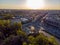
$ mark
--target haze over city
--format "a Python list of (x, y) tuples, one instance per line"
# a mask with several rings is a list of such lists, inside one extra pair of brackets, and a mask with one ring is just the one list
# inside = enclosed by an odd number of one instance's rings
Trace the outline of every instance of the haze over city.
[(0, 0), (0, 9), (56, 9), (60, 10), (60, 0)]

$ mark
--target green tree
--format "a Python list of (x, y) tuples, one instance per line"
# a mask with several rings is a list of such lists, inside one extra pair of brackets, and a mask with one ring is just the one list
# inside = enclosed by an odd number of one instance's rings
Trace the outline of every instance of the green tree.
[(52, 45), (58, 45), (58, 44), (53, 36), (51, 36), (48, 40), (49, 44)]
[(29, 43), (29, 45), (37, 45), (35, 37), (31, 36), (28, 37)]

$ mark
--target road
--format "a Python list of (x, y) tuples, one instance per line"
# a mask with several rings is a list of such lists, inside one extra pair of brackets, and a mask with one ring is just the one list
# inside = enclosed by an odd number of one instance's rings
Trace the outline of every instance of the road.
[[(27, 33), (29, 33), (29, 31), (28, 27), (30, 26), (34, 26), (36, 31), (39, 32), (37, 31), (41, 30), (41, 27), (43, 27), (43, 20), (46, 18), (47, 14), (43, 15), (42, 17), (38, 17), (37, 19), (32, 22), (25, 24), (22, 26), (24, 31)], [(41, 33), (42, 33), (48, 37), (53, 36), (50, 34), (51, 30), (50, 31), (45, 29), (48, 29), (46, 28), (43, 29), (47, 31), (41, 31)], [(59, 45), (60, 45), (60, 39), (59, 39), (55, 37), (55, 38)], [(48, 32), (48, 33), (47, 34), (47, 32)], [(53, 34), (53, 33), (52, 32), (52, 34)]]

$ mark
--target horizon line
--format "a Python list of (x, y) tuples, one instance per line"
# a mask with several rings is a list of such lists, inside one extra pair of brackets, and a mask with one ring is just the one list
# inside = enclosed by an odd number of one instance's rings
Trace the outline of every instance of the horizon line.
[(7, 9), (3, 8), (5, 9), (0, 9), (1, 10), (60, 10), (60, 9), (13, 9), (15, 8), (10, 9), (10, 8)]

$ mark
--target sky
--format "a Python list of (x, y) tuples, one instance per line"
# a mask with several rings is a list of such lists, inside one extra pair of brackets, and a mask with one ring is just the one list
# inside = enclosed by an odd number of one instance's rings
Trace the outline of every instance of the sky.
[[(33, 3), (31, 3), (32, 2), (32, 0), (29, 0), (29, 1), (28, 0), (0, 0), (0, 9), (33, 9), (33, 8), (36, 9), (33, 7), (35, 3), (37, 4), (35, 7), (38, 9), (42, 9), (43, 8), (43, 9), (59, 9), (60, 10), (60, 0), (43, 0), (42, 4), (39, 3), (39, 0), (33, 0)], [(37, 5), (40, 6), (39, 8), (37, 7)], [(41, 5), (44, 4), (43, 6)], [(31, 1), (31, 2), (29, 2), (29, 1)], [(37, 3), (35, 1), (37, 1)], [(30, 3), (30, 5), (28, 5)], [(29, 8), (28, 6), (30, 6)], [(27, 3), (28, 2), (28, 3)], [(37, 4), (38, 3), (38, 4)], [(33, 5), (32, 4), (33, 4)], [(32, 5), (32, 6), (31, 6)], [(33, 8), (32, 8), (33, 7)], [(41, 8), (40, 8), (41, 7)]]

